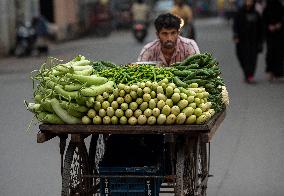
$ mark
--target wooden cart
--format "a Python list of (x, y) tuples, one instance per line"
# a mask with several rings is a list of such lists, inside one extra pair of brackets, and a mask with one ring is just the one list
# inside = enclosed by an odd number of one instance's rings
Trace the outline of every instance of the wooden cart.
[[(173, 191), (168, 191), (174, 193), (178, 196), (188, 195), (201, 196), (205, 196), (209, 174), (210, 158), (210, 142), (219, 126), (225, 117), (226, 111), (224, 110), (216, 114), (205, 125), (151, 125), (136, 126), (126, 125), (57, 125), (41, 124), (39, 127), (40, 131), (37, 135), (37, 143), (43, 143), (57, 136), (60, 138), (61, 169), (62, 181), (62, 196), (85, 195), (95, 195), (99, 190), (98, 179), (99, 175), (96, 172), (94, 161), (95, 155), (97, 134), (168, 134), (180, 139), (174, 141), (175, 150), (172, 150), (171, 159), (175, 169), (171, 175), (155, 176), (154, 177), (166, 179), (172, 185)], [(88, 136), (92, 136), (88, 152), (85, 144), (85, 140)], [(66, 151), (66, 141), (70, 134), (70, 141)], [(167, 192), (162, 189), (161, 192)]]

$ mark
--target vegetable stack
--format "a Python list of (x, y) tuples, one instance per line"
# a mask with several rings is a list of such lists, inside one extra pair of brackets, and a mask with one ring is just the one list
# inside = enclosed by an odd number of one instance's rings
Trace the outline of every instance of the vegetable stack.
[(211, 54), (208, 53), (196, 54), (188, 57), (182, 62), (171, 65), (176, 69), (173, 73), (175, 76), (174, 81), (177, 86), (187, 87), (193, 83), (197, 83), (199, 87), (204, 87), (209, 94), (208, 100), (211, 101), (216, 112), (218, 112), (223, 109), (228, 102), (227, 90), (226, 90), (224, 81), (221, 76), (221, 71), (217, 60), (213, 58)]
[(122, 83), (118, 84), (112, 94), (107, 93), (103, 93), (103, 95), (98, 95), (95, 99), (93, 108), (89, 109), (87, 115), (83, 117), (82, 122), (85, 124), (126, 124), (135, 125), (137, 124), (142, 125), (146, 124), (150, 125), (159, 124), (159, 125), (166, 124), (203, 124), (213, 116), (215, 112), (211, 107), (212, 103), (207, 101), (207, 98), (209, 94), (204, 88), (198, 88), (193, 86), (190, 88), (186, 89), (182, 87), (177, 87), (174, 83), (170, 83), (168, 79), (164, 79), (158, 82), (146, 81), (131, 85), (126, 85)]
[(170, 67), (156, 67), (152, 65), (117, 65), (108, 61), (97, 61), (93, 62), (80, 55), (67, 63), (63, 63), (56, 59), (50, 59), (50, 61), (42, 65), (40, 69), (33, 74), (32, 78), (36, 86), (34, 86), (34, 103), (29, 103), (25, 102), (28, 110), (34, 113), (37, 119), (42, 123), (59, 124), (119, 124), (142, 125), (146, 124), (150, 125), (159, 124), (204, 124), (217, 112), (224, 108), (228, 101), (228, 94), (222, 78), (220, 69), (217, 60), (207, 53), (190, 56), (182, 62), (174, 64)]
[(35, 114), (38, 120), (44, 123), (59, 124), (77, 124), (81, 123), (81, 119), (88, 110), (87, 105), (89, 97), (99, 95), (106, 91), (112, 92), (114, 83), (106, 78), (93, 75), (93, 68), (90, 61), (85, 59), (83, 56), (78, 56), (68, 63), (62, 64), (55, 59), (53, 59), (48, 63), (43, 64), (39, 70), (34, 73), (37, 73), (31, 77), (36, 84), (34, 87), (34, 99), (35, 103), (26, 103), (27, 109)]

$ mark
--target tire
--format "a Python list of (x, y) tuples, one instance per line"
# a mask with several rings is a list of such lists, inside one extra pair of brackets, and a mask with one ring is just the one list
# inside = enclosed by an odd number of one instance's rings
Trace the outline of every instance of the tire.
[(143, 43), (145, 38), (146, 38), (147, 33), (146, 30), (136, 31), (134, 29), (134, 36), (139, 43)]
[(82, 176), (85, 175), (90, 175), (89, 171), (88, 156), (86, 147), (83, 141), (79, 142), (80, 143), (70, 141), (65, 156), (63, 169), (62, 180), (62, 196), (75, 196), (79, 195), (82, 196), (86, 196), (90, 194), (88, 194), (90, 183), (90, 178)]
[(178, 149), (177, 153), (176, 168), (176, 176), (175, 191), (175, 195), (178, 196), (182, 196), (184, 191), (184, 177), (183, 179), (184, 171), (184, 161), (185, 163), (184, 156), (184, 148), (182, 144)]
[(208, 158), (207, 148), (207, 144), (205, 143), (199, 142), (200, 146), (198, 156), (199, 156), (198, 159), (199, 168), (198, 173), (198, 187), (200, 187), (200, 195), (205, 196), (206, 196), (207, 184), (209, 175), (208, 162), (209, 156)]
[(193, 138), (185, 138), (185, 141), (178, 148), (177, 154), (176, 169), (176, 178), (175, 195), (180, 196), (186, 195), (191, 196), (191, 195), (206, 196), (207, 183), (208, 175), (208, 167), (207, 148), (206, 143), (201, 143), (197, 137)]
[[(97, 134), (93, 134), (90, 142), (89, 153), (89, 158), (90, 174), (92, 175), (96, 175), (98, 174), (96, 169), (95, 160), (96, 151), (97, 141), (99, 135)], [(90, 184), (91, 185), (90, 192), (91, 194), (89, 195), (95, 195), (99, 187), (99, 183), (97, 183), (97, 180), (94, 176), (92, 179), (91, 177)]]

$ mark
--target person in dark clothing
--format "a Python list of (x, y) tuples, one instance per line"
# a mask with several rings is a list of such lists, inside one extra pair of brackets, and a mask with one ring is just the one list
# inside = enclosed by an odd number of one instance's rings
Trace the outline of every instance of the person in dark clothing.
[(36, 48), (38, 52), (38, 54), (48, 54), (49, 49), (48, 46), (48, 40), (47, 42), (48, 36), (48, 23), (46, 19), (42, 16), (34, 16), (32, 20), (32, 25), (35, 30), (37, 38), (36, 43)]
[(236, 45), (236, 51), (237, 57), (244, 74), (245, 82), (250, 83), (254, 83), (254, 76), (257, 64), (257, 59), (258, 53), (262, 51), (263, 35), (263, 29), (261, 16), (259, 14), (255, 9), (255, 4), (254, 0), (245, 0), (244, 5), (240, 8), (235, 16), (233, 24), (233, 38)]
[(266, 8), (264, 10), (263, 15), (265, 31), (266, 44), (267, 48), (266, 55), (266, 71), (269, 76), (269, 80), (273, 80), (279, 77), (283, 76), (284, 51), (284, 8), (280, 1), (276, 0), (268, 0)]

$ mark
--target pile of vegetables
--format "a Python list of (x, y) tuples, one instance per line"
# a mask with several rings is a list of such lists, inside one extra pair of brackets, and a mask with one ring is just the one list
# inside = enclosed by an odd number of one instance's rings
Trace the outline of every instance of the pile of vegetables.
[(227, 92), (223, 78), (221, 76), (221, 71), (218, 65), (218, 61), (214, 58), (213, 58), (211, 54), (207, 53), (197, 54), (187, 57), (183, 62), (177, 63), (171, 66), (177, 70), (173, 71), (174, 76), (174, 81), (178, 86), (187, 87), (192, 83), (196, 83), (200, 86), (204, 87), (209, 94), (208, 100), (212, 102), (213, 106), (212, 106), (215, 110), (217, 112), (221, 111), (224, 107), (224, 102), (226, 106), (229, 102)]
[(32, 77), (34, 86), (34, 103), (29, 103), (25, 102), (28, 110), (34, 113), (40, 122), (54, 124), (79, 124), (82, 122), (81, 118), (86, 114), (90, 105), (88, 100), (90, 96), (96, 96), (105, 92), (112, 92), (113, 90), (114, 82), (103, 77), (99, 77), (93, 74), (93, 68), (91, 65), (91, 61), (87, 60), (82, 56), (78, 56), (71, 61), (64, 64), (58, 63), (56, 59), (52, 59), (51, 62), (43, 64), (39, 70), (33, 73)]
[(210, 119), (215, 112), (211, 107), (211, 102), (206, 101), (209, 94), (204, 88), (198, 88), (197, 84), (192, 84), (190, 88), (186, 89), (182, 87), (177, 87), (174, 83), (170, 83), (168, 79), (163, 79), (162, 81), (156, 82), (147, 81), (131, 85), (126, 85), (122, 83), (118, 84), (111, 95), (106, 92), (96, 97), (92, 108), (88, 111), (87, 115), (83, 117), (82, 122), (85, 124), (126, 124), (135, 125), (137, 124), (142, 125), (146, 124), (150, 125), (159, 124), (159, 125), (166, 124), (203, 124)]
[(170, 80), (171, 81), (175, 75), (172, 73), (172, 69), (162, 68), (155, 67), (154, 65), (140, 65), (134, 64), (132, 65), (126, 65), (110, 69), (100, 70), (102, 71), (97, 72), (97, 74), (103, 77), (107, 77), (109, 80), (113, 80), (114, 81), (118, 84), (118, 83), (129, 84), (134, 84), (140, 82), (144, 82), (151, 81), (156, 82), (166, 78)]
[(223, 80), (220, 76), (221, 72), (219, 68), (218, 63), (209, 53), (192, 55), (182, 62), (174, 64), (170, 67), (164, 68), (151, 65), (119, 65), (106, 61), (97, 61), (93, 62), (80, 55), (67, 63), (63, 63), (56, 59), (51, 59), (32, 74), (32, 78), (34, 86), (34, 102), (29, 103), (25, 102), (28, 110), (34, 113), (36, 118), (42, 123), (57, 124), (119, 124), (142, 125), (146, 124), (150, 125), (159, 124), (203, 124), (209, 120), (214, 114), (224, 108), (228, 101), (228, 95)]
[(117, 68), (121, 67), (120, 66), (113, 63), (109, 61), (96, 61), (92, 63), (93, 69), (96, 71), (100, 71), (108, 69)]

